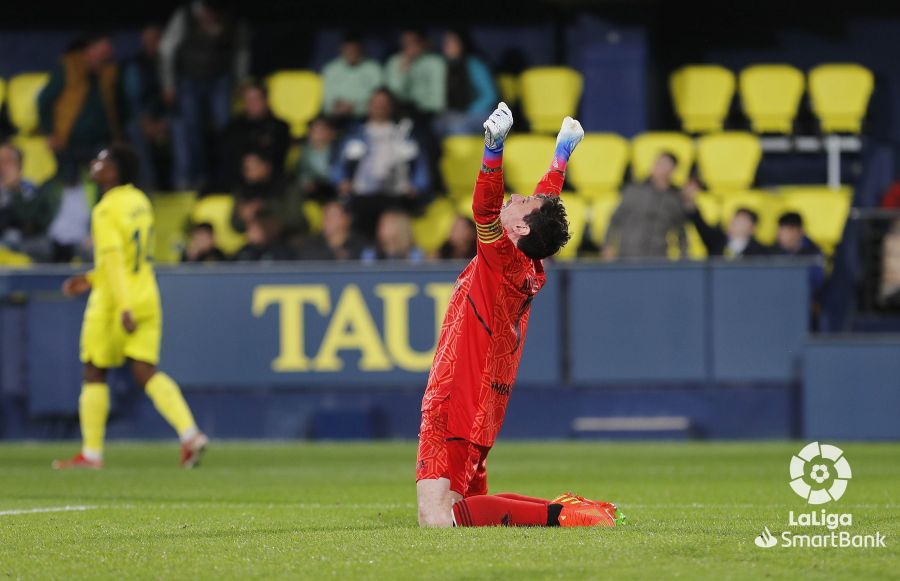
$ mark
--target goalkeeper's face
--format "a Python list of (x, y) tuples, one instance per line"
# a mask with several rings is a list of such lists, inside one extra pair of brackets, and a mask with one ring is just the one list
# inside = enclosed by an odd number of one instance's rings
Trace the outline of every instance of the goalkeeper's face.
[(518, 194), (512, 194), (510, 198), (502, 207), (500, 215), (501, 223), (511, 240), (515, 243), (520, 237), (527, 236), (530, 232), (530, 227), (525, 218), (532, 213), (540, 209), (545, 200), (540, 196), (525, 196)]

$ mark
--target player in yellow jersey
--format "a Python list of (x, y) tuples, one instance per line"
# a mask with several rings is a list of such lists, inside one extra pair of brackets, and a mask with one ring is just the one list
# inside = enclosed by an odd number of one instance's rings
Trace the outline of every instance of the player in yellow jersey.
[(106, 379), (108, 369), (122, 366), (128, 358), (135, 381), (143, 387), (159, 412), (177, 431), (182, 443), (181, 465), (190, 469), (198, 464), (208, 443), (207, 437), (199, 430), (177, 384), (157, 367), (161, 335), (161, 305), (151, 256), (154, 222), (152, 207), (146, 195), (131, 184), (137, 175), (138, 159), (128, 146), (116, 145), (100, 152), (91, 165), (91, 177), (97, 184), (102, 196), (92, 212), (91, 230), (94, 247), (94, 270), (84, 275), (76, 275), (64, 281), (63, 292), (70, 297), (91, 291), (84, 317), (81, 336), (81, 357), (84, 381), (79, 401), (79, 412), (83, 443), (82, 451), (71, 459), (52, 463), (55, 469), (84, 468), (103, 468), (103, 444), (110, 397)]

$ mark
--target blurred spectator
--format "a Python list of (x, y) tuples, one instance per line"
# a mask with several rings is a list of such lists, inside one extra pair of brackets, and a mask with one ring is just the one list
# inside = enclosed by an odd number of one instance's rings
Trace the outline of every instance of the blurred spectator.
[(882, 244), (882, 272), (878, 302), (882, 307), (891, 308), (900, 308), (900, 220), (895, 220), (883, 239)]
[(412, 134), (413, 124), (408, 118), (398, 122), (394, 120), (394, 101), (390, 92), (383, 88), (375, 91), (370, 99), (368, 120), (349, 136), (342, 148), (333, 176), (340, 195), (350, 198), (355, 227), (368, 237), (373, 237), (375, 226), (380, 215), (385, 209), (399, 206), (409, 211), (416, 207), (416, 199), (427, 192), (429, 185), (429, 170), (420, 147)]
[(34, 260), (45, 261), (50, 259), (52, 254), (49, 240), (45, 234), (56, 212), (59, 200), (53, 181), (39, 188), (22, 177), (23, 158), (21, 151), (9, 143), (0, 145), (0, 244), (14, 251), (27, 253)]
[(468, 35), (461, 31), (449, 31), (444, 34), (443, 43), (443, 54), (446, 61), (447, 76), (446, 83), (446, 111), (437, 120), (437, 132), (441, 135), (466, 134), (480, 134), (483, 130), (482, 125), (485, 118), (497, 104), (498, 96), (490, 71), (483, 61), (475, 55)]
[(796, 212), (786, 212), (779, 218), (775, 251), (779, 254), (794, 256), (822, 256), (822, 251), (815, 243), (806, 236), (804, 229), (802, 216)]
[(457, 216), (450, 233), (448, 239), (438, 251), (438, 257), (442, 259), (449, 259), (468, 260), (474, 257), (477, 251), (476, 240), (476, 231), (474, 222), (467, 218), (461, 216)]
[(200, 223), (195, 225), (191, 228), (190, 237), (187, 248), (182, 257), (182, 262), (192, 263), (215, 262), (225, 261), (226, 257), (222, 251), (216, 246), (214, 230), (213, 226), (208, 223)]
[(283, 239), (283, 232), (282, 225), (275, 213), (266, 208), (259, 209), (251, 220), (247, 223), (246, 234), (247, 243), (239, 250), (235, 257), (235, 261), (277, 261), (294, 259), (294, 255)]
[(323, 205), (323, 218), (321, 234), (310, 238), (306, 243), (300, 257), (305, 260), (358, 260), (366, 246), (366, 240), (352, 230), (352, 217), (346, 207), (340, 201), (334, 200)]
[(794, 256), (817, 257), (821, 259), (809, 268), (809, 282), (812, 299), (817, 300), (824, 285), (825, 275), (823, 265), (824, 256), (820, 248), (805, 235), (802, 216), (795, 212), (785, 212), (779, 219), (776, 239), (775, 254), (786, 256)]
[(38, 106), (41, 130), (48, 136), (48, 145), (56, 154), (60, 175), (69, 185), (78, 182), (82, 170), (86, 168), (97, 152), (112, 140), (121, 139), (119, 69), (113, 61), (113, 46), (108, 34), (96, 34), (76, 42), (63, 56), (60, 65), (54, 69), (47, 84), (38, 95)]
[(234, 118), (228, 123), (222, 138), (222, 150), (219, 167), (220, 181), (219, 187), (225, 190), (233, 188), (240, 180), (241, 159), (249, 152), (254, 151), (263, 152), (272, 162), (273, 175), (279, 177), (283, 174), (285, 161), (290, 143), (290, 130), (288, 124), (277, 118), (271, 113), (265, 88), (260, 84), (251, 83), (244, 86), (242, 93), (244, 109), (243, 113)]
[(126, 121), (125, 130), (130, 143), (139, 157), (141, 170), (137, 185), (146, 191), (152, 191), (158, 188), (161, 181), (167, 185), (169, 180), (161, 180), (159, 169), (161, 162), (168, 162), (170, 147), (168, 115), (168, 109), (163, 99), (162, 85), (159, 73), (160, 64), (159, 51), (161, 28), (153, 23), (144, 28), (141, 35), (141, 51), (122, 65), (122, 84), (125, 100), (123, 110)]
[(258, 212), (264, 208), (272, 209), (276, 205), (283, 201), (285, 194), (285, 180), (275, 174), (272, 160), (263, 152), (257, 151), (250, 151), (244, 155), (241, 161), (241, 180), (235, 190), (235, 213), (233, 217), (234, 227), (239, 231), (244, 231), (245, 227)]
[(162, 81), (165, 101), (177, 110), (173, 125), (173, 136), (176, 189), (194, 189), (210, 180), (206, 125), (210, 123), (215, 131), (221, 131), (228, 121), (231, 109), (231, 90), (235, 83), (246, 77), (249, 66), (249, 32), (245, 24), (236, 19), (231, 8), (222, 0), (195, 0), (175, 11), (166, 27), (160, 44)]
[(900, 208), (900, 182), (894, 182), (885, 193), (879, 206), (886, 209), (896, 208)]
[(699, 191), (698, 183), (692, 180), (683, 190), (687, 218), (693, 223), (706, 249), (709, 256), (724, 256), (728, 258), (737, 258), (745, 256), (759, 256), (769, 254), (769, 249), (755, 238), (758, 221), (758, 215), (752, 210), (742, 207), (737, 209), (730, 222), (727, 231), (718, 226), (708, 225), (696, 205), (696, 197)]
[(383, 72), (380, 63), (366, 57), (361, 36), (354, 31), (345, 35), (340, 47), (340, 55), (325, 65), (322, 72), (324, 87), (323, 109), (325, 114), (338, 120), (352, 118), (361, 118), (365, 116), (369, 99), (373, 91), (383, 84)]
[(428, 40), (422, 30), (405, 30), (400, 37), (401, 50), (387, 61), (385, 77), (387, 85), (404, 106), (412, 106), (412, 113), (436, 114), (445, 111), (447, 94), (446, 83), (447, 77), (446, 64), (442, 58), (436, 54), (428, 52)]
[(687, 256), (686, 237), (684, 228), (685, 216), (679, 191), (672, 185), (672, 175), (677, 165), (677, 159), (673, 154), (666, 152), (657, 157), (648, 180), (642, 183), (632, 183), (623, 190), (620, 204), (611, 217), (603, 249), (603, 256), (608, 259), (618, 258), (666, 258), (668, 253), (668, 236), (673, 232), (677, 235), (681, 258)]
[(310, 123), (307, 142), (302, 149), (298, 160), (297, 173), (297, 183), (304, 197), (319, 201), (323, 201), (334, 196), (335, 191), (331, 181), (332, 164), (335, 156), (335, 145), (336, 133), (329, 120), (324, 117), (318, 117)]
[(422, 252), (414, 246), (411, 219), (407, 213), (393, 209), (382, 213), (378, 223), (376, 241), (376, 257), (380, 260), (402, 260), (421, 261), (423, 257)]

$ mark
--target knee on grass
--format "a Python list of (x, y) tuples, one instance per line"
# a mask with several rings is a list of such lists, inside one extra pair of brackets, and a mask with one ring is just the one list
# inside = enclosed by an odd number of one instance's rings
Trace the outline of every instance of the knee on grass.
[(452, 518), (449, 511), (432, 508), (420, 507), (418, 513), (418, 522), (420, 527), (425, 528), (448, 528), (453, 526)]

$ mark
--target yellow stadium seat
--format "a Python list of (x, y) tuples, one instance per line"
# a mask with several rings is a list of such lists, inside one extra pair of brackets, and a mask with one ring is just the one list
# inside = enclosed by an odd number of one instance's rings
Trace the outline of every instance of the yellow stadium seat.
[(565, 207), (569, 224), (570, 241), (565, 245), (556, 256), (561, 260), (572, 260), (576, 258), (578, 249), (581, 245), (587, 223), (588, 211), (588, 206), (584, 199), (580, 196), (573, 194), (562, 194), (560, 197)]
[(431, 202), (423, 215), (414, 219), (412, 227), (415, 244), (427, 255), (431, 255), (438, 251), (447, 240), (449, 236), (457, 217), (456, 207), (449, 198), (438, 198)]
[(677, 158), (678, 163), (673, 175), (673, 183), (678, 186), (683, 185), (688, 178), (695, 154), (693, 141), (685, 134), (674, 132), (645, 132), (633, 138), (631, 152), (632, 176), (635, 181), (642, 181), (647, 179), (654, 164), (661, 153), (666, 152), (672, 153)]
[(538, 182), (550, 166), (555, 146), (555, 138), (543, 135), (525, 134), (527, 135), (514, 135), (509, 137), (504, 148), (503, 162), (505, 179), (508, 186), (518, 193), (523, 194), (531, 194)]
[(455, 204), (455, 208), (458, 215), (474, 220), (474, 214), (472, 208), (472, 201), (471, 197), (468, 199), (462, 199), (458, 200)]
[(302, 203), (301, 211), (306, 221), (311, 234), (317, 234), (321, 232), (323, 219), (323, 208), (317, 201), (307, 200)]
[(547, 133), (556, 133), (559, 129), (564, 116), (575, 116), (583, 87), (583, 76), (574, 69), (563, 67), (536, 67), (524, 71), (521, 76), (521, 94), (523, 111), (531, 126), (532, 132)]
[[(695, 200), (698, 209), (704, 221), (709, 225), (714, 227), (719, 224), (721, 211), (721, 205), (720, 200), (717, 196), (707, 193), (700, 193)], [(685, 225), (688, 247), (688, 258), (695, 260), (702, 260), (707, 258), (708, 254), (707, 250), (695, 226), (691, 222)], [(669, 249), (670, 257), (674, 259), (679, 259), (677, 243), (676, 239), (676, 244)]]
[(166, 193), (157, 193), (151, 196), (155, 219), (155, 229), (154, 262), (161, 264), (174, 264), (180, 262), (181, 256), (187, 242), (185, 228), (190, 218), (195, 202), (196, 192), (168, 192)]
[(822, 64), (809, 71), (809, 90), (812, 109), (819, 119), (823, 132), (839, 132), (860, 133), (862, 121), (866, 113), (870, 97), (874, 87), (874, 77), (871, 71), (857, 64)]
[(805, 87), (804, 75), (798, 68), (784, 64), (761, 64), (747, 67), (739, 74), (739, 90), (743, 110), (752, 123), (753, 132), (764, 133), (792, 134), (793, 124)]
[(602, 247), (611, 217), (619, 205), (620, 199), (618, 196), (608, 195), (597, 197), (591, 202), (590, 211), (590, 232), (591, 240), (597, 245)]
[(440, 168), (444, 183), (450, 195), (457, 199), (466, 199), (471, 200), (474, 184), (480, 168), (484, 145), (482, 136), (468, 136), (460, 135), (448, 137), (443, 140), (443, 151), (440, 161)]
[(698, 140), (697, 151), (697, 158), (700, 175), (710, 191), (717, 193), (746, 190), (752, 186), (762, 154), (759, 138), (753, 134), (745, 132), (723, 132), (703, 136)]
[(55, 176), (57, 172), (57, 162), (54, 154), (47, 144), (46, 138), (39, 136), (18, 135), (11, 140), (15, 146), (21, 150), (23, 158), (23, 174), (26, 179), (37, 185), (42, 184)]
[(29, 268), (32, 262), (30, 257), (26, 254), (10, 250), (6, 247), (0, 244), (0, 267), (8, 268), (25, 269)]
[(705, 222), (710, 225), (715, 225), (720, 223), (722, 210), (720, 197), (706, 192), (702, 192), (696, 197), (695, 202)]
[(724, 121), (728, 113), (735, 89), (735, 77), (731, 71), (718, 65), (689, 65), (676, 70), (670, 77), (670, 88), (675, 110), (682, 122), (683, 131), (694, 133), (699, 133), (722, 130)]
[(37, 99), (40, 92), (49, 80), (49, 73), (22, 73), (11, 78), (7, 86), (8, 98), (8, 111), (10, 120), (20, 134), (30, 134), (38, 128), (39, 122)]
[(605, 192), (617, 192), (620, 188), (629, 159), (629, 146), (628, 141), (616, 134), (608, 133), (591, 133), (586, 135), (584, 139), (576, 150), (568, 167), (568, 177), (580, 195), (587, 195)]
[(850, 189), (834, 190), (823, 187), (785, 187), (780, 189), (782, 201), (781, 212), (795, 211), (803, 217), (804, 229), (808, 237), (814, 241), (828, 255), (832, 254), (842, 237), (845, 223), (849, 213), (852, 195)]
[(734, 192), (723, 198), (721, 206), (721, 227), (726, 230), (736, 211), (741, 208), (746, 208), (755, 212), (758, 216), (758, 222), (756, 232), (757, 239), (764, 244), (770, 244), (774, 243), (778, 219), (782, 211), (781, 197), (762, 190), (749, 190), (742, 192)]
[(518, 75), (507, 73), (497, 75), (496, 80), (497, 87), (502, 100), (510, 106), (519, 101), (521, 94), (521, 83)]
[(245, 237), (234, 230), (231, 224), (231, 219), (234, 207), (234, 200), (230, 194), (217, 194), (204, 197), (197, 201), (191, 213), (191, 220), (195, 223), (209, 223), (213, 227), (217, 246), (227, 255), (231, 255), (238, 251), (245, 243)]
[(274, 115), (290, 124), (292, 137), (299, 138), (306, 135), (308, 122), (318, 115), (322, 106), (323, 88), (321, 78), (315, 72), (303, 70), (287, 70), (277, 72), (268, 77), (267, 84), (270, 105)]

